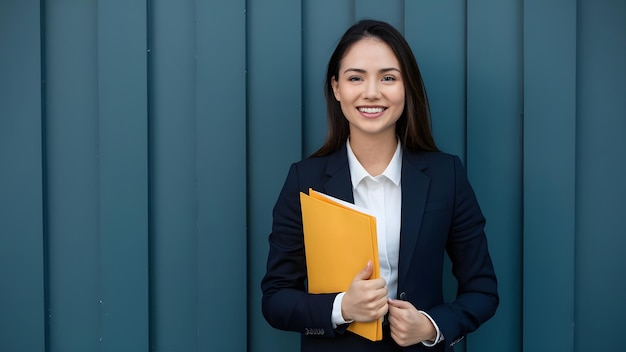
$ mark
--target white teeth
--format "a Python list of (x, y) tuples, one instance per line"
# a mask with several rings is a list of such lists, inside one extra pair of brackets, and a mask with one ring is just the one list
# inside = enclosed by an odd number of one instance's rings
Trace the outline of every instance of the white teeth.
[(362, 107), (358, 109), (360, 110), (359, 111), (366, 113), (373, 114), (382, 112), (385, 109), (381, 107), (370, 108), (366, 107)]

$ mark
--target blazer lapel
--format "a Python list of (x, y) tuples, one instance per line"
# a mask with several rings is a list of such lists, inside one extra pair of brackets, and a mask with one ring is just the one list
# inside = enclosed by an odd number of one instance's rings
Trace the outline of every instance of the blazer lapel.
[(348, 163), (347, 152), (345, 145), (344, 147), (335, 152), (328, 157), (328, 162), (326, 172), (328, 177), (329, 177), (325, 185), (325, 192), (330, 195), (348, 202), (354, 203), (354, 199), (351, 180), (350, 172)]
[(402, 193), (401, 214), (400, 248), (399, 259), (399, 282), (404, 282), (408, 274), (411, 259), (416, 248), (418, 237), (426, 202), (430, 181), (429, 177), (421, 172), (427, 167), (420, 159), (418, 155), (404, 152), (403, 157), (401, 180)]

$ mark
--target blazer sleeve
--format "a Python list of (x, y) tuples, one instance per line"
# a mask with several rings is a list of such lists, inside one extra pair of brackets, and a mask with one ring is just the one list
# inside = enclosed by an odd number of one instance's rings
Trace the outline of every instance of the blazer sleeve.
[(458, 157), (454, 157), (455, 190), (453, 207), (452, 221), (446, 247), (447, 251), (452, 263), (452, 271), (458, 282), (457, 295), (455, 301), (439, 305), (427, 310), (428, 314), (434, 319), (444, 336), (446, 344), (450, 347), (464, 337), (466, 333), (472, 332), (494, 315), (499, 302), (495, 272), (488, 249), (486, 237), (484, 231), (485, 221), (474, 193), (470, 185), (465, 171)]
[(332, 307), (336, 293), (330, 294), (308, 294), (306, 288), (306, 265), (299, 193), (302, 189), (299, 185), (298, 164), (292, 164), (287, 177), (273, 210), (273, 220), (272, 231), (269, 237), (269, 250), (266, 273), (261, 283), (262, 296), (262, 311), (265, 318), (271, 326), (283, 330), (300, 332), (306, 335), (315, 335), (332, 337), (337, 332), (333, 330), (331, 318)]

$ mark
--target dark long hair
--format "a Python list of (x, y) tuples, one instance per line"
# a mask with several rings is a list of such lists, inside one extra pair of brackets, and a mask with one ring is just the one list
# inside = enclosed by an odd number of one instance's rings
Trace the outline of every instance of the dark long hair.
[(396, 133), (399, 137), (403, 148), (409, 151), (438, 151), (431, 132), (430, 111), (427, 97), (423, 81), (416, 60), (410, 47), (401, 33), (388, 23), (374, 20), (361, 20), (348, 29), (340, 40), (328, 63), (324, 91), (327, 105), (328, 133), (324, 145), (311, 156), (322, 156), (327, 155), (341, 148), (349, 136), (349, 125), (347, 120), (344, 116), (339, 102), (334, 97), (332, 83), (333, 77), (338, 80), (341, 61), (350, 47), (357, 42), (365, 38), (377, 38), (387, 44), (394, 53), (399, 62), (405, 89), (405, 104), (403, 112), (396, 124)]

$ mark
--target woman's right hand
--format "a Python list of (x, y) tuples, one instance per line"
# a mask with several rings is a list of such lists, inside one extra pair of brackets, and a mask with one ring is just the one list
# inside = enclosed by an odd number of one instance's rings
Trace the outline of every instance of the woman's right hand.
[(370, 279), (373, 271), (373, 264), (369, 260), (367, 264), (355, 277), (351, 283), (342, 300), (341, 307), (341, 312), (344, 320), (348, 321), (367, 322), (374, 321), (382, 317), (387, 313), (388, 309), (387, 288), (384, 278)]

